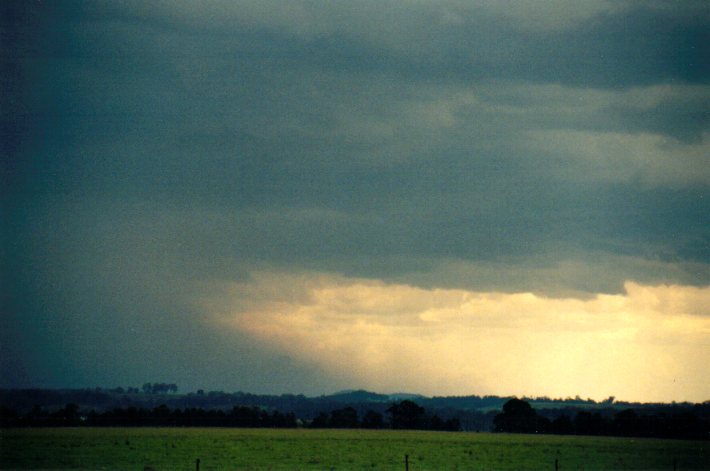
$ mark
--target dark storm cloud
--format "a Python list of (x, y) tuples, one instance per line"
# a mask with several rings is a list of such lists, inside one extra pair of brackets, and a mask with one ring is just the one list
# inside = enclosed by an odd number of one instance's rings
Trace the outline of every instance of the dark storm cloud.
[[(3, 330), (3, 376), (8, 384), (56, 384), (156, 380), (161, 371), (208, 370), (207, 381), (220, 385), (219, 371), (272, 370), (282, 360), (241, 338), (235, 343), (213, 337), (195, 304), (213, 281), (245, 280), (254, 269), (321, 270), (435, 286), (475, 286), (498, 290), (533, 289), (544, 293), (618, 291), (627, 278), (651, 282), (708, 283), (708, 234), (702, 218), (708, 211), (706, 156), (708, 145), (708, 15), (703, 3), (688, 2), (671, 9), (655, 2), (583, 2), (560, 9), (554, 4), (521, 3), (520, 10), (504, 10), (496, 3), (422, 2), (402, 7), (399, 3), (213, 2), (197, 7), (188, 2), (46, 2), (10, 2), (3, 17), (3, 82), (9, 92), (2, 101), (4, 211), (10, 224), (4, 229), (3, 302), (10, 314)], [(254, 374), (251, 390), (280, 390), (306, 376), (318, 388), (326, 379), (294, 362), (277, 386)], [(535, 278), (573, 259), (575, 274)], [(202, 387), (199, 374), (183, 380)]]

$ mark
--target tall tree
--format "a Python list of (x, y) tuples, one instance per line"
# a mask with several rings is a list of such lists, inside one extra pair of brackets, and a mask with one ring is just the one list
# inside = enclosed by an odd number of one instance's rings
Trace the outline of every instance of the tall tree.
[(502, 413), (498, 414), (494, 419), (494, 429), (497, 432), (514, 433), (534, 433), (538, 431), (537, 429), (538, 415), (528, 402), (514, 398), (504, 404)]
[(424, 408), (409, 400), (405, 400), (401, 402), (394, 404), (386, 411), (390, 416), (390, 422), (393, 429), (419, 429), (426, 428), (426, 412)]

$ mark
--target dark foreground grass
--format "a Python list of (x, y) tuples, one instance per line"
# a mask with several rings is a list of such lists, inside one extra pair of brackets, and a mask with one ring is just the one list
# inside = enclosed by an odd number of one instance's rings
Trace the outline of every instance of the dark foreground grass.
[(409, 455), (409, 470), (554, 470), (557, 459), (561, 470), (673, 470), (675, 461), (677, 470), (710, 469), (710, 442), (615, 438), (400, 431), (160, 428), (77, 428), (73, 429), (20, 429), (0, 430), (0, 468), (5, 469), (72, 469), (115, 470), (195, 470), (196, 458), (201, 460), (200, 470), (363, 470), (404, 470), (404, 455)]

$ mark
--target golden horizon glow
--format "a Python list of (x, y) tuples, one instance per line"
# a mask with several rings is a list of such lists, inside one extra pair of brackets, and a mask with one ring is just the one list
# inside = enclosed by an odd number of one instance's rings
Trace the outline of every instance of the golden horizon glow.
[(433, 395), (485, 394), (572, 397), (578, 395), (599, 400), (610, 396), (633, 401), (704, 401), (710, 399), (710, 385), (705, 366), (710, 363), (710, 288), (673, 285), (650, 286), (627, 281), (624, 294), (598, 294), (588, 299), (550, 298), (531, 293), (482, 292), (456, 289), (424, 289), (402, 284), (388, 284), (381, 281), (314, 274), (257, 273), (250, 283), (228, 285), (222, 300), (211, 300), (209, 305), (218, 326), (227, 325), (253, 337), (266, 346), (320, 368), (328, 374), (357, 386), (385, 392), (407, 391)]

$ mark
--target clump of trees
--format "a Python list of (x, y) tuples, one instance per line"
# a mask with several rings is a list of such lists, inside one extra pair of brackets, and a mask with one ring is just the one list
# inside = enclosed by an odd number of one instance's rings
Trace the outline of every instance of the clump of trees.
[(141, 426), (162, 427), (174, 426), (199, 427), (287, 428), (294, 428), (299, 425), (293, 413), (284, 413), (277, 411), (268, 411), (254, 407), (235, 406), (230, 410), (192, 408), (178, 409), (170, 409), (165, 404), (151, 409), (133, 407), (112, 409), (102, 412), (91, 411), (84, 413), (74, 404), (68, 404), (64, 408), (51, 412), (37, 406), (29, 413), (22, 415), (6, 408), (0, 408), (0, 422), (3, 426), (18, 427), (106, 426), (143, 427)]
[(572, 418), (564, 413), (551, 420), (537, 413), (528, 402), (518, 399), (512, 399), (504, 404), (502, 412), (494, 417), (494, 431), (509, 433), (531, 433), (573, 435), (594, 435), (694, 439), (710, 439), (710, 422), (688, 412), (683, 412), (676, 414), (640, 414), (632, 409), (626, 409), (611, 415), (604, 415), (600, 413), (581, 410)]
[(409, 400), (405, 400), (394, 404), (386, 410), (387, 419), (380, 413), (369, 409), (360, 420), (357, 410), (352, 407), (347, 407), (333, 410), (329, 414), (322, 412), (314, 418), (310, 425), (314, 428), (355, 428), (378, 429), (390, 428), (395, 429), (413, 429), (447, 431), (457, 431), (461, 429), (459, 420), (455, 418), (444, 420), (437, 416), (428, 414), (424, 408)]
[(147, 394), (160, 394), (177, 393), (178, 389), (177, 385), (173, 383), (145, 383), (142, 387), (142, 391)]
[(494, 431), (498, 432), (515, 433), (544, 433), (549, 427), (549, 420), (538, 415), (528, 402), (518, 399), (512, 399), (504, 404), (502, 413), (498, 414), (494, 419)]

